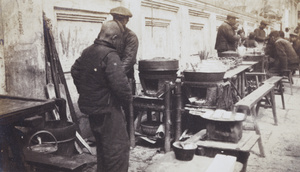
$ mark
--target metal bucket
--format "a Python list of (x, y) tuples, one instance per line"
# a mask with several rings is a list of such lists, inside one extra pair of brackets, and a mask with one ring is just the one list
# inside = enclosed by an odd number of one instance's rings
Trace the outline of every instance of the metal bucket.
[[(76, 127), (75, 123), (71, 122), (63, 121), (48, 121), (45, 123), (45, 127), (44, 130), (46, 130), (50, 132), (56, 137), (58, 146), (58, 150), (54, 154), (66, 156), (70, 156), (74, 155), (76, 151), (75, 146), (76, 131)], [(46, 143), (53, 143), (53, 141), (49, 141), (46, 141)]]

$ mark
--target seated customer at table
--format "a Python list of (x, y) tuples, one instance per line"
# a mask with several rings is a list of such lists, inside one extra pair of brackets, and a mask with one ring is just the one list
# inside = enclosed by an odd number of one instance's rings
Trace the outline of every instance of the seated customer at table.
[(299, 63), (299, 59), (297, 55), (290, 42), (280, 37), (280, 35), (278, 31), (272, 31), (269, 36), (269, 43), (270, 45), (276, 52), (274, 59), (274, 65), (269, 71), (269, 72), (274, 73), (279, 73), (279, 74), (283, 71), (288, 69), (292, 71), (298, 69)]
[(253, 48), (258, 47), (258, 44), (255, 39), (255, 33), (253, 32), (251, 32), (244, 42), (243, 45), (248, 48)]

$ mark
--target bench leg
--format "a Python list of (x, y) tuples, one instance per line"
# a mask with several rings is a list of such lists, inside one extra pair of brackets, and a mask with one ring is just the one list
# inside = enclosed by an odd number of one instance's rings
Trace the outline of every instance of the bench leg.
[(281, 81), (279, 83), (279, 90), (281, 97), (283, 109), (285, 109), (285, 104), (283, 90), (283, 85)]
[(256, 110), (253, 108), (251, 108), (251, 112), (253, 119), (254, 127), (257, 135), (258, 134), (260, 136), (258, 140), (258, 144), (261, 156), (261, 157), (265, 157), (264, 149), (263, 146), (261, 137), (261, 133), (258, 125), (256, 121)]
[(272, 89), (270, 93), (270, 95), (272, 110), (273, 116), (275, 125), (278, 125), (278, 123), (276, 111), (276, 106), (275, 102), (274, 89)]

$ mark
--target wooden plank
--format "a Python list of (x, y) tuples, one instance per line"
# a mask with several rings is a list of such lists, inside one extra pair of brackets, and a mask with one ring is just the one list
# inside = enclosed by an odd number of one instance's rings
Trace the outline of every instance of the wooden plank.
[(233, 156), (227, 155), (217, 154), (213, 160), (213, 161), (210, 165), (206, 171), (207, 172), (233, 172), (235, 167), (236, 160), (237, 158)]
[(205, 136), (206, 132), (206, 129), (204, 129), (200, 131), (193, 135), (188, 139), (183, 142), (187, 143), (192, 143), (190, 142), (196, 143)]
[(275, 87), (274, 84), (264, 84), (252, 92), (241, 100), (234, 105), (237, 106), (241, 106), (249, 108), (253, 107), (254, 105), (258, 103), (259, 100), (266, 95)]
[[(257, 141), (257, 136), (254, 131), (243, 131), (243, 135), (241, 139), (238, 143), (225, 142), (209, 140), (200, 140), (196, 142), (197, 145), (202, 147), (213, 148), (230, 150), (234, 150), (246, 152), (249, 152), (251, 149), (255, 144)], [(251, 144), (252, 146), (250, 146)]]
[(199, 146), (211, 148), (225, 149), (230, 150), (237, 150), (237, 143), (224, 142), (218, 141), (207, 140), (203, 141), (199, 140), (201, 141), (197, 141), (197, 145)]
[(26, 161), (32, 164), (39, 165), (45, 167), (51, 168), (52, 169), (56, 169), (72, 171), (77, 169), (81, 167), (87, 163), (81, 159), (77, 159), (76, 156), (69, 157), (65, 156), (56, 155), (52, 154), (47, 154), (37, 153), (26, 150), (24, 150), (24, 154), (25, 158)]
[(259, 135), (256, 134), (252, 135), (252, 136), (246, 143), (242, 148), (241, 146), (241, 150), (246, 151), (253, 149), (252, 148), (256, 143), (260, 137)]
[[(250, 140), (253, 136), (253, 135), (257, 135), (253, 132), (255, 131), (243, 131), (243, 135), (242, 139), (238, 143), (237, 149), (243, 149), (243, 148)], [(251, 149), (247, 150), (245, 151), (251, 151), (249, 150)]]
[(272, 76), (272, 77), (264, 81), (263, 83), (268, 83), (275, 84), (283, 79), (283, 77), (279, 76)]
[(254, 65), (240, 65), (235, 68), (228, 70), (225, 74), (223, 78), (224, 79), (226, 80), (231, 78), (252, 67)]

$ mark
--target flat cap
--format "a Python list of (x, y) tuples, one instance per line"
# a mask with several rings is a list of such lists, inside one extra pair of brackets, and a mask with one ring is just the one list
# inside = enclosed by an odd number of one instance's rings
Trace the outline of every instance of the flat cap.
[(262, 25), (268, 25), (268, 22), (264, 20), (263, 20), (259, 23)]
[(238, 18), (235, 14), (231, 13), (227, 15), (227, 20), (229, 18), (233, 18), (238, 19)]
[(110, 14), (113, 15), (120, 15), (130, 17), (132, 17), (132, 14), (129, 9), (128, 9), (124, 7), (120, 6), (121, 7), (117, 7), (110, 10)]

